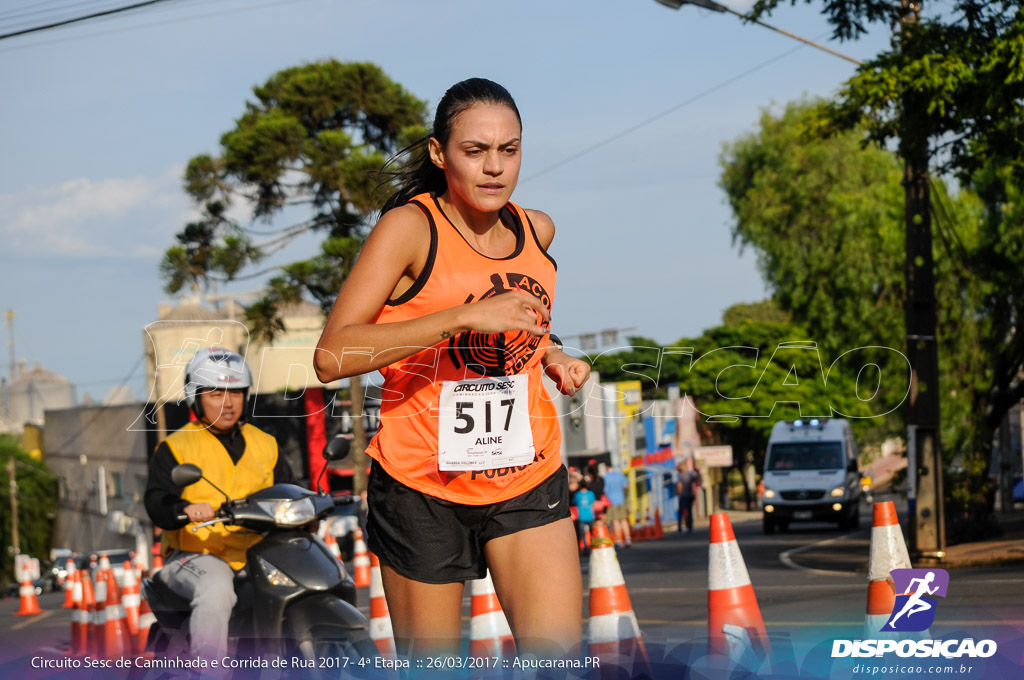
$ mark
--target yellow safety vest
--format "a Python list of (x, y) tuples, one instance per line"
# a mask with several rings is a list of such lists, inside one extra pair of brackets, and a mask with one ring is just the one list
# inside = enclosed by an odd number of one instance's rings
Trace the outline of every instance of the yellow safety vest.
[[(250, 424), (242, 424), (241, 431), (246, 443), (244, 453), (236, 465), (220, 441), (200, 423), (191, 422), (172, 434), (165, 440), (178, 464), (192, 463), (201, 468), (205, 479), (185, 488), (181, 498), (189, 503), (209, 503), (216, 511), (224, 502), (224, 495), (212, 485), (226, 492), (231, 499), (243, 498), (274, 483), (274, 470), (279, 455), (276, 439)], [(238, 528), (217, 524), (200, 528), (194, 533), (191, 524), (181, 529), (165, 532), (161, 543), (165, 557), (175, 549), (191, 552), (213, 554), (227, 561), (234, 570), (240, 570), (246, 564), (246, 550), (262, 539), (262, 535)]]

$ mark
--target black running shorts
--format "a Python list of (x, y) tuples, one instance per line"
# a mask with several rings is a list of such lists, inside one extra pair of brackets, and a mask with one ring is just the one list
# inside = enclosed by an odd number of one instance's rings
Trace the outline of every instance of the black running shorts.
[(485, 578), (487, 568), (483, 547), (489, 540), (570, 517), (567, 470), (562, 467), (533, 489), (512, 499), (487, 505), (466, 505), (443, 500), (412, 489), (393, 479), (374, 459), (368, 483), (367, 541), (369, 550), (378, 556), (380, 563), (415, 581), (438, 584)]

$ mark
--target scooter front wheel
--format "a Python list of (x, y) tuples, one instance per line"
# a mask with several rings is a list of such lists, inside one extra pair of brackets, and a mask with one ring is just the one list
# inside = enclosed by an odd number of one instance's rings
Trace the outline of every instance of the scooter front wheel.
[(318, 595), (301, 601), (289, 607), (284, 622), (284, 633), (289, 642), (292, 668), (302, 668), (301, 678), (313, 677), (322, 680), (372, 676), (377, 675), (375, 659), (378, 655), (376, 646), (369, 636), (369, 622), (356, 608), (344, 601), (329, 595)]
[(297, 651), (308, 672), (302, 674), (302, 678), (311, 677), (321, 680), (340, 680), (345, 679), (379, 677), (380, 673), (376, 666), (375, 659), (378, 655), (376, 647), (366, 631), (336, 630), (337, 631), (319, 630), (313, 632), (313, 638), (299, 641)]

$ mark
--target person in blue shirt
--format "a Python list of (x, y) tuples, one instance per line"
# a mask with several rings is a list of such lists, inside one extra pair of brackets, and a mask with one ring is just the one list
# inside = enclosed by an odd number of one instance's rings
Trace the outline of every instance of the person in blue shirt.
[(594, 505), (596, 501), (594, 493), (588, 489), (587, 481), (583, 478), (579, 483), (579, 487), (573, 496), (574, 504), (578, 507), (577, 535), (581, 543), (584, 554), (589, 553), (590, 549), (589, 539), (595, 519)]
[(613, 468), (604, 475), (604, 493), (608, 500), (610, 506), (606, 513), (605, 518), (612, 531), (612, 535), (618, 548), (631, 546), (631, 538), (626, 493), (628, 482), (626, 475), (617, 468)]

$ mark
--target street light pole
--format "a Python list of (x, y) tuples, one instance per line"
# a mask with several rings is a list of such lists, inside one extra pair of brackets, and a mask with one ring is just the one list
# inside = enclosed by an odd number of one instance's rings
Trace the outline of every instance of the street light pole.
[(721, 13), (729, 13), (742, 19), (759, 25), (818, 49), (857, 65), (862, 65), (861, 61), (822, 45), (754, 18), (750, 17), (711, 0), (656, 0), (658, 3), (677, 10), (684, 4), (690, 4)]

